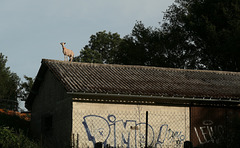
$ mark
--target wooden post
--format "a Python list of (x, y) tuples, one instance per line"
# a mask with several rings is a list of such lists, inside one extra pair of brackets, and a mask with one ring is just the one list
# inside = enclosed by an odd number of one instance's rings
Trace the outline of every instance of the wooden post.
[(79, 148), (79, 134), (77, 134), (77, 148)]

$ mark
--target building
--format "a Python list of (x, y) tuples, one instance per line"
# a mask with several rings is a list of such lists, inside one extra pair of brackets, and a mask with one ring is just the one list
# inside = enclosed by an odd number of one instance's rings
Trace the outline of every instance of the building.
[(31, 92), (26, 103), (27, 108), (32, 112), (31, 130), (33, 135), (41, 139), (44, 143), (50, 147), (66, 147), (71, 145), (73, 147), (94, 147), (95, 144), (101, 142), (104, 146), (121, 147), (140, 147), (145, 145), (146, 119), (146, 111), (148, 111), (148, 129), (147, 144), (155, 147), (182, 147), (184, 141), (192, 141), (194, 146), (209, 147), (226, 144), (231, 145), (228, 139), (232, 136), (236, 137), (236, 135), (231, 127), (239, 122), (232, 122), (239, 119), (238, 105), (240, 102), (240, 73), (234, 72), (213, 71), (201, 70), (192, 70), (155, 67), (120, 65), (67, 62), (43, 59)]

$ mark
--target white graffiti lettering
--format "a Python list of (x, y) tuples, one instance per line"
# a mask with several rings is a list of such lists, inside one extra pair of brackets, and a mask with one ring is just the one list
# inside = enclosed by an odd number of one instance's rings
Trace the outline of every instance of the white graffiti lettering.
[(214, 125), (213, 127), (214, 122), (210, 120), (206, 120), (202, 122), (203, 124), (203, 126), (198, 127), (194, 127), (194, 129), (196, 136), (197, 137), (200, 144), (214, 143), (219, 144), (221, 140), (222, 138), (223, 140), (223, 137), (224, 129), (222, 125)]

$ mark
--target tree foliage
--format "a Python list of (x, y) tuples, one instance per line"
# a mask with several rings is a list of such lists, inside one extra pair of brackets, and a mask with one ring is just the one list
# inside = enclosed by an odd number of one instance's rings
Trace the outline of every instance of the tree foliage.
[(166, 65), (165, 60), (164, 54), (165, 52), (163, 45), (162, 39), (163, 35), (158, 29), (154, 29), (151, 27), (146, 28), (142, 22), (137, 22), (134, 27), (131, 34), (124, 37), (122, 42), (119, 47), (119, 50), (117, 50), (117, 55), (116, 59), (118, 59), (114, 62), (121, 64), (140, 65), (149, 65), (164, 66)]
[(240, 69), (240, 58), (239, 60), (240, 52), (240, 1), (238, 0), (176, 0), (174, 4), (169, 7), (164, 16), (165, 22), (162, 26), (165, 33), (173, 37), (169, 40), (171, 40), (176, 37), (178, 38), (184, 38), (183, 42), (179, 42), (173, 43), (174, 46), (184, 48), (195, 56), (192, 60), (199, 61), (198, 65), (203, 66), (208, 69), (224, 70), (239, 71)]
[(80, 52), (80, 56), (74, 58), (74, 61), (84, 62), (101, 63), (114, 63), (114, 61), (116, 50), (118, 50), (119, 44), (121, 43), (121, 39), (119, 34), (115, 33), (108, 32), (108, 33), (105, 31), (99, 31), (101, 32), (97, 32), (96, 35), (92, 35), (90, 38), (89, 44), (84, 47)]
[[(11, 72), (9, 67), (6, 66), (7, 58), (1, 52), (0, 54), (0, 88), (0, 98), (1, 102), (17, 102), (17, 98), (19, 93), (19, 91), (18, 87), (20, 83), (20, 79), (17, 75), (16, 73)], [(12, 109), (14, 108), (8, 107), (5, 108)], [(4, 105), (3, 103), (2, 105)]]
[(106, 31), (100, 32), (90, 37), (89, 44), (84, 47), (76, 61), (88, 62), (107, 63), (125, 64), (144, 65), (179, 68), (203, 69), (240, 71), (240, 4), (240, 0), (175, 0), (175, 2), (168, 8), (164, 14), (163, 23), (157, 28), (147, 27), (146, 28), (142, 22), (137, 22), (132, 30), (131, 34), (127, 35), (121, 39), (118, 34), (106, 33)]
[(27, 98), (30, 93), (32, 87), (34, 82), (34, 79), (31, 77), (27, 77), (29, 76), (24, 75), (24, 77), (26, 81), (21, 83), (20, 86), (20, 91), (21, 89), (20, 96), (20, 97), (22, 101), (26, 101)]

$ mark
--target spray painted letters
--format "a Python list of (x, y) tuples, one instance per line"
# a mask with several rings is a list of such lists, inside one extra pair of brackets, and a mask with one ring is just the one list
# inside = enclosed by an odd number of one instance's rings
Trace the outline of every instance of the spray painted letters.
[[(101, 142), (105, 145), (109, 144), (114, 147), (120, 146), (129, 147), (141, 147), (145, 145), (145, 131), (146, 123), (139, 123), (135, 120), (127, 120), (125, 121), (121, 120), (117, 120), (116, 115), (109, 115), (105, 118), (101, 116), (95, 115), (88, 115), (83, 117), (83, 124), (87, 134), (88, 140), (93, 142), (93, 144), (98, 143), (96, 142)], [(148, 144), (156, 147), (160, 147), (164, 145), (181, 146), (185, 138), (182, 132), (174, 131), (170, 128), (168, 124), (161, 124), (153, 123), (156, 125), (153, 127), (148, 123)]]
[(194, 127), (194, 130), (200, 144), (214, 143), (219, 144), (224, 137), (223, 138), (224, 130), (224, 129), (222, 125), (214, 125), (214, 122), (210, 120), (206, 120), (202, 122), (203, 126), (198, 127)]

